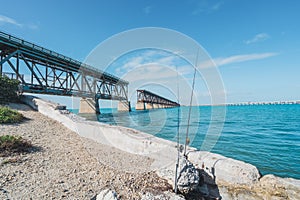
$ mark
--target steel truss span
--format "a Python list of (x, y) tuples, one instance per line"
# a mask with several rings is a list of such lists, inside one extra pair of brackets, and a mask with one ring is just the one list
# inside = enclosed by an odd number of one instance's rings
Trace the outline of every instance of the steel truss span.
[(21, 84), (21, 88), (23, 92), (48, 94), (68, 96), (75, 96), (99, 99), (106, 99), (113, 100), (128, 101), (128, 82), (115, 76), (102, 71), (83, 63), (42, 47), (2, 32), (0, 32), (0, 75), (4, 75), (19, 80)]
[(137, 102), (148, 103), (164, 105), (169, 106), (175, 107), (179, 107), (180, 105), (179, 103), (175, 102), (160, 96), (149, 91), (145, 90), (137, 90)]

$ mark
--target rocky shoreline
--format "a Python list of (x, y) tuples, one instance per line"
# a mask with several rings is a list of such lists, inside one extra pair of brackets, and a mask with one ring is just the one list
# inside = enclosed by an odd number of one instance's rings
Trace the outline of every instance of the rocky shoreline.
[[(177, 155), (176, 144), (132, 129), (87, 121), (75, 115), (59, 109), (56, 104), (43, 100), (28, 96), (23, 101), (40, 112), (34, 111), (27, 106), (19, 104), (10, 104), (11, 107), (20, 111), (30, 120), (20, 124), (0, 125), (1, 135), (8, 134), (16, 134), (28, 139), (42, 150), (27, 154), (11, 157), (1, 158), (0, 189), (0, 199), (56, 199), (91, 199), (102, 191), (107, 189), (115, 192), (118, 199), (167, 199), (182, 198), (171, 193), (174, 186), (175, 163)], [(255, 166), (216, 154), (198, 151), (189, 147), (189, 159), (195, 167), (204, 171), (214, 179), (219, 193), (223, 199), (300, 199), (300, 181), (288, 178), (281, 178), (271, 175), (261, 176)]]

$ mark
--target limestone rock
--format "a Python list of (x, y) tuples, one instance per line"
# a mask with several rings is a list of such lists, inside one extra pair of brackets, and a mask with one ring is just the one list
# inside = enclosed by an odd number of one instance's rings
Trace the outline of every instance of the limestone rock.
[(243, 199), (256, 200), (269, 199), (276, 200), (280, 200), (287, 199), (296, 200), (300, 199), (300, 180), (289, 178), (283, 178), (277, 177), (273, 175), (264, 175), (259, 181), (254, 184), (250, 185), (228, 184), (227, 186), (223, 186), (219, 187), (221, 195), (222, 195), (223, 199), (234, 200)]
[(208, 152), (200, 151), (196, 151), (194, 152), (190, 152), (188, 156), (190, 161), (195, 164), (200, 168), (202, 168), (202, 163), (203, 163), (207, 172), (211, 174), (215, 178), (217, 183), (220, 181), (229, 183), (234, 184), (252, 184), (258, 181), (261, 176), (257, 168), (250, 164), (237, 160), (229, 158), (216, 154)]
[(115, 192), (108, 189), (104, 189), (106, 190), (103, 190), (97, 195), (96, 200), (117, 200), (117, 196)]
[(146, 194), (142, 195), (142, 196), (141, 200), (158, 200), (156, 199), (163, 200), (185, 200), (185, 198), (179, 195), (177, 195), (174, 193), (169, 192), (165, 192), (161, 194), (156, 194), (156, 195), (152, 193), (148, 192)]
[(273, 198), (274, 200), (276, 196), (277, 197), (289, 199), (300, 199), (300, 180), (298, 180), (291, 178), (283, 178), (277, 177), (273, 175), (264, 175), (260, 180), (258, 186), (261, 190), (256, 191), (265, 195), (265, 196), (269, 196)]
[(184, 158), (182, 158), (179, 166), (178, 185), (177, 183), (178, 189), (182, 194), (187, 194), (192, 191), (196, 189), (199, 184), (199, 173), (198, 171), (192, 163), (188, 160)]

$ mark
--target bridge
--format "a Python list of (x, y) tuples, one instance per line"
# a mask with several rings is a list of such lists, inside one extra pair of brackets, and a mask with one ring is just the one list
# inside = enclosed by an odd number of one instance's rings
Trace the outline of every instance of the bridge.
[(136, 110), (143, 110), (150, 109), (165, 108), (178, 107), (181, 105), (178, 103), (165, 98), (146, 90), (137, 90), (137, 99)]
[(4, 75), (19, 80), (22, 92), (57, 95), (82, 97), (80, 105), (80, 113), (89, 113), (93, 112), (100, 113), (98, 99), (115, 100), (119, 100), (118, 110), (130, 110), (130, 105), (128, 99), (128, 82), (115, 76), (73, 59), (40, 46), (0, 31), (0, 75)]

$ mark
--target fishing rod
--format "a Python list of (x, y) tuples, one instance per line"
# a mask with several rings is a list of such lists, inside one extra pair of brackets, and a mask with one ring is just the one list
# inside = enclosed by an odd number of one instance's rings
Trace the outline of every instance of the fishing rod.
[[(180, 116), (179, 118), (180, 111), (178, 107), (177, 125), (177, 158), (175, 174), (175, 193), (177, 193), (178, 177), (178, 173), (179, 161), (180, 153), (182, 150), (180, 147), (180, 143), (179, 139), (180, 135), (180, 127), (179, 129), (180, 123)], [(196, 68), (198, 60), (199, 49), (198, 48), (197, 54), (194, 73), (193, 78), (192, 89), (190, 101), (189, 110), (188, 120), (187, 127), (184, 150), (184, 156), (186, 156), (186, 148), (188, 141), (188, 137), (190, 121), (191, 111), (192, 102), (194, 87), (195, 84)], [(180, 100), (179, 91), (179, 79), (178, 72), (178, 68), (176, 65), (177, 75), (177, 95), (178, 97), (177, 102), (179, 105), (179, 98)]]
[(192, 88), (190, 100), (189, 109), (188, 118), (186, 134), (184, 149), (184, 154), (185, 158), (187, 156), (186, 153), (187, 146), (190, 141), (189, 140), (189, 136), (188, 138), (189, 132), (190, 122), (191, 114), (192, 104), (194, 92), (195, 80), (196, 73), (197, 71), (196, 67), (197, 67), (199, 52), (199, 48), (197, 52), (196, 60), (194, 68), (194, 73), (193, 77)]
[[(180, 150), (180, 143), (179, 139), (180, 133), (179, 134), (180, 128), (179, 130), (180, 122), (180, 115), (179, 117), (180, 113), (180, 107), (178, 107), (177, 118), (177, 158), (175, 174), (175, 194), (177, 194), (177, 190), (178, 176), (177, 178), (179, 164)], [(180, 100), (179, 91), (179, 79), (178, 72), (178, 68), (176, 65), (177, 77), (177, 102), (179, 105), (179, 98)]]

